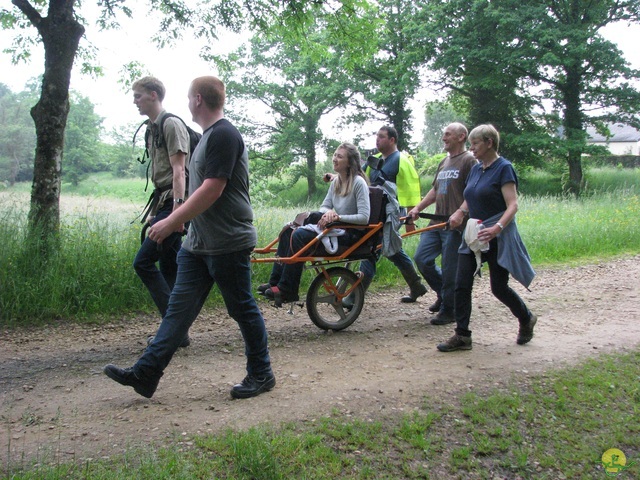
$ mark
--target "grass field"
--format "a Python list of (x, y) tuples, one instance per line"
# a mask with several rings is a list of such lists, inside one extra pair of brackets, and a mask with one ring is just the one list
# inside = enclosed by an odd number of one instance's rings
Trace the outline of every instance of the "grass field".
[[(22, 188), (0, 192), (0, 233), (6, 240), (0, 246), (0, 325), (11, 326), (42, 323), (57, 319), (99, 322), (114, 314), (139, 311), (152, 311), (154, 307), (131, 265), (139, 244), (141, 226), (137, 217), (146, 201), (143, 180), (112, 180), (100, 177), (77, 189), (82, 192), (91, 192), (89, 196), (64, 193), (61, 201), (62, 221), (60, 250), (43, 265), (38, 258), (25, 249), (25, 221), (29, 203), (28, 193)], [(520, 231), (535, 266), (554, 264), (571, 264), (632, 253), (640, 251), (640, 224), (637, 220), (637, 213), (640, 209), (640, 195), (629, 184), (635, 171), (624, 177), (614, 170), (615, 177), (624, 187), (578, 198), (563, 195), (521, 196), (517, 219)], [(281, 208), (262, 205), (255, 207), (255, 221), (260, 245), (265, 245), (276, 237), (282, 226), (301, 211), (315, 209), (315, 205)], [(394, 265), (383, 257), (379, 263), (373, 289), (402, 284), (403, 280)], [(256, 285), (267, 280), (271, 264), (254, 264), (254, 281)], [(412, 257), (419, 240), (419, 236), (405, 238), (404, 249)], [(210, 304), (220, 304), (221, 300), (215, 289), (209, 300)], [(306, 291), (311, 279), (310, 275), (304, 274), (301, 288)]]

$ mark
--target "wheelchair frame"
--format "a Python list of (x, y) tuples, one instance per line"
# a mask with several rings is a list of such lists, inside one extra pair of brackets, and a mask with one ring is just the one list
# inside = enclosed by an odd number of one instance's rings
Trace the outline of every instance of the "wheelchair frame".
[[(363, 272), (350, 270), (351, 263), (367, 259), (376, 261), (384, 224), (384, 221), (372, 222), (367, 225), (356, 225), (339, 222), (332, 223), (292, 256), (288, 257), (269, 256), (263, 259), (255, 256), (276, 254), (279, 237), (264, 247), (254, 249), (252, 263), (276, 263), (290, 264), (302, 262), (311, 264), (304, 267), (305, 270), (312, 269), (317, 273), (307, 292), (305, 301), (307, 312), (313, 323), (321, 329), (337, 331), (347, 328), (358, 318), (364, 306), (365, 291), (362, 285)], [(361, 238), (342, 252), (334, 255), (312, 255), (308, 253), (320, 243), (323, 238), (336, 228), (343, 229), (357, 229), (366, 231)], [(444, 222), (402, 234), (403, 238), (431, 230), (446, 228), (448, 222)], [(434, 218), (421, 213), (421, 217)], [(408, 217), (399, 219), (404, 223)], [(344, 301), (350, 295), (350, 301)], [(379, 219), (381, 212), (376, 213)]]

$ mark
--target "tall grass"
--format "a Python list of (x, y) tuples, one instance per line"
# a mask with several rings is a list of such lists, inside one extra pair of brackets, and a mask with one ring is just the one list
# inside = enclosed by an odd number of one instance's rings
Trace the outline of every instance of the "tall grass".
[(62, 190), (65, 194), (74, 195), (87, 196), (99, 198), (109, 198), (126, 199), (137, 204), (146, 201), (153, 190), (153, 185), (149, 180), (148, 184), (144, 178), (115, 178), (109, 173), (103, 172), (91, 176), (75, 186), (70, 183), (63, 183)]
[[(0, 192), (0, 234), (4, 240), (0, 245), (0, 324), (6, 326), (34, 324), (59, 318), (97, 320), (101, 317), (138, 311), (153, 311), (154, 307), (146, 290), (135, 274), (131, 265), (139, 244), (140, 225), (136, 218), (146, 200), (146, 194), (141, 194), (141, 180), (111, 180), (101, 177), (88, 183), (91, 196), (68, 195), (69, 188), (64, 186), (62, 203), (61, 249), (45, 263), (33, 257), (25, 247), (25, 221), (28, 208), (28, 193)], [(609, 169), (599, 177), (607, 175), (626, 186), (617, 190), (607, 189), (580, 198), (558, 195), (535, 196), (521, 195), (518, 226), (535, 266), (563, 263), (567, 264), (640, 252), (640, 226), (636, 215), (640, 208), (640, 195), (635, 187), (629, 187), (636, 173), (621, 176), (615, 169)], [(317, 209), (317, 203), (295, 207), (275, 208), (265, 205), (254, 205), (259, 247), (276, 238), (283, 225), (301, 211)], [(403, 285), (402, 277), (391, 262), (383, 257), (379, 262), (373, 289)], [(253, 276), (255, 285), (267, 281), (272, 264), (253, 264)], [(405, 238), (403, 248), (412, 257), (419, 241), (418, 235)], [(307, 272), (302, 279), (301, 292), (305, 292), (313, 276)], [(221, 300), (215, 288), (208, 304), (219, 304)]]
[(139, 229), (130, 224), (131, 213), (128, 205), (113, 201), (103, 202), (89, 202), (85, 199), (64, 199), (60, 238), (60, 249), (45, 261), (33, 254), (26, 237), (25, 216), (26, 195), (0, 195), (0, 234), (5, 239), (0, 245), (0, 320), (2, 324), (10, 326), (27, 323), (38, 323), (45, 320), (115, 314), (136, 309), (147, 310), (151, 304), (134, 273), (131, 265), (139, 240)]
[(627, 254), (636, 254), (640, 249), (640, 226), (637, 220), (637, 213), (640, 209), (640, 194), (621, 189), (617, 191), (603, 193), (579, 199), (565, 196), (521, 197), (517, 219), (519, 229), (534, 263), (538, 265), (568, 263)]
[[(595, 167), (585, 169), (584, 178), (584, 189), (581, 196), (583, 197), (615, 192), (621, 190), (631, 193), (640, 194), (640, 168), (628, 169), (605, 167)], [(520, 177), (519, 188), (522, 193), (528, 196), (550, 196), (563, 195), (563, 185), (566, 181), (566, 174), (540, 170), (526, 171)]]

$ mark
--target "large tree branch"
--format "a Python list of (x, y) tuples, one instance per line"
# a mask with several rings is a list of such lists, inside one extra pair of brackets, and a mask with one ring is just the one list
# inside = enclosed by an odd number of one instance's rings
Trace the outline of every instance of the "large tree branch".
[(35, 27), (39, 30), (42, 21), (42, 17), (36, 9), (30, 4), (28, 0), (12, 0), (13, 5), (20, 9), (23, 13)]

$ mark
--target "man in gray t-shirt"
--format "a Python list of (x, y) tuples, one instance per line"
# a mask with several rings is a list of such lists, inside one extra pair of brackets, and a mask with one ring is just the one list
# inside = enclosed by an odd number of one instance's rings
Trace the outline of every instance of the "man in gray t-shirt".
[(190, 164), (189, 190), (194, 191), (202, 186), (208, 179), (226, 179), (227, 183), (222, 193), (213, 205), (192, 220), (188, 235), (183, 243), (183, 248), (195, 254), (212, 255), (222, 255), (230, 252), (255, 247), (257, 240), (256, 231), (253, 222), (253, 213), (249, 196), (248, 153), (240, 133), (227, 119), (222, 118), (205, 130), (199, 144), (192, 157)]
[[(462, 239), (461, 230), (434, 230), (423, 232), (414, 256), (417, 267), (429, 285), (437, 294), (436, 302), (428, 309), (437, 315), (429, 322), (435, 326), (454, 322), (454, 300), (455, 278), (458, 260), (458, 249)], [(452, 123), (444, 129), (442, 138), (445, 150), (448, 154), (439, 165), (430, 190), (415, 208), (409, 210), (408, 215), (415, 219), (422, 210), (435, 203), (435, 214), (450, 217), (464, 201), (463, 193), (470, 170), (477, 162), (474, 156), (466, 150), (465, 146), (468, 133), (466, 127), (460, 123)], [(441, 254), (441, 269), (437, 266), (435, 260)]]
[(245, 344), (247, 376), (231, 388), (231, 396), (235, 398), (249, 398), (268, 391), (275, 386), (276, 380), (271, 368), (266, 330), (263, 317), (251, 292), (251, 253), (256, 243), (256, 235), (249, 195), (248, 156), (242, 136), (234, 126), (224, 118), (223, 108), (225, 96), (224, 84), (218, 78), (208, 76), (196, 78), (191, 84), (188, 95), (193, 120), (203, 128), (203, 135), (190, 160), (189, 197), (181, 208), (149, 229), (149, 238), (160, 243), (187, 222), (191, 221), (188, 235), (178, 256), (178, 273), (175, 286), (171, 294), (167, 311), (153, 341), (133, 367), (124, 369), (108, 364), (104, 369), (105, 374), (120, 384), (133, 387), (136, 392), (148, 398), (154, 394), (160, 379), (183, 338), (198, 315), (213, 285), (217, 283), (229, 314), (239, 325)]

